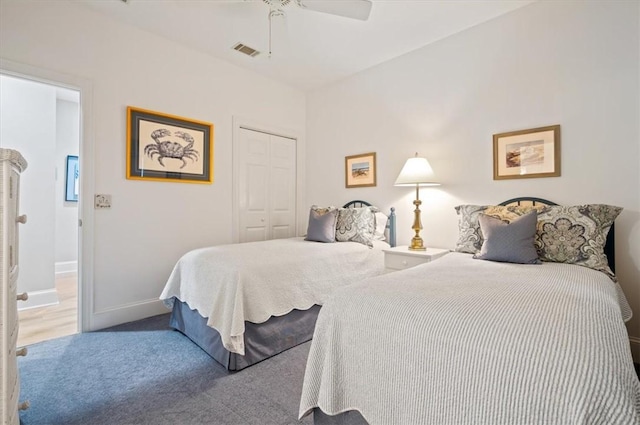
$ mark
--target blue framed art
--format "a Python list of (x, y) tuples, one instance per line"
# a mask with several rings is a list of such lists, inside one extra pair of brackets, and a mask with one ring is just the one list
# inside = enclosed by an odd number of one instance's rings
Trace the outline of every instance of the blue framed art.
[(79, 186), (79, 163), (78, 156), (74, 156), (68, 155), (66, 162), (66, 174), (65, 197), (65, 202), (78, 202)]

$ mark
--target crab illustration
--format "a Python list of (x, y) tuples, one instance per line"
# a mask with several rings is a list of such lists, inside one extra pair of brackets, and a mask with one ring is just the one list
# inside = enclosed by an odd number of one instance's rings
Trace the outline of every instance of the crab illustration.
[(173, 134), (168, 129), (162, 128), (153, 131), (150, 136), (155, 142), (145, 146), (144, 150), (145, 154), (149, 156), (153, 159), (154, 155), (158, 155), (157, 160), (164, 168), (163, 158), (172, 158), (181, 160), (183, 164), (180, 168), (184, 168), (187, 164), (186, 159), (190, 159), (195, 162), (199, 159), (199, 155), (198, 151), (192, 148), (195, 142), (194, 138), (188, 133), (180, 131), (176, 131), (173, 135), (184, 140), (188, 143), (184, 146), (177, 142), (169, 140), (160, 140), (161, 138), (170, 136)]

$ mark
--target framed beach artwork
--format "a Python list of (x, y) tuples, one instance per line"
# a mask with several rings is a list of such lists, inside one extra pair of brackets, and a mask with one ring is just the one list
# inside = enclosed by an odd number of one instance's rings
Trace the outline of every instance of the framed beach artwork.
[(345, 157), (345, 180), (346, 188), (365, 187), (372, 187), (376, 186), (376, 153), (374, 152)]
[(65, 202), (78, 202), (79, 190), (79, 157), (70, 155), (66, 157), (66, 167), (65, 190)]
[(560, 176), (560, 124), (550, 126), (504, 133), (493, 135), (493, 180), (522, 178), (553, 177)]
[(127, 179), (209, 184), (213, 182), (213, 124), (181, 117), (132, 107), (127, 107)]

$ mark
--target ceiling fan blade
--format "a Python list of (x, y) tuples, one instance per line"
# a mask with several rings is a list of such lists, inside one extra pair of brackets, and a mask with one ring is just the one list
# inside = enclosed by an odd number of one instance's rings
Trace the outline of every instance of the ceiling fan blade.
[(338, 1), (314, 0), (299, 0), (298, 4), (304, 8), (311, 10), (335, 15), (366, 21), (370, 14), (372, 3), (370, 0), (342, 0)]

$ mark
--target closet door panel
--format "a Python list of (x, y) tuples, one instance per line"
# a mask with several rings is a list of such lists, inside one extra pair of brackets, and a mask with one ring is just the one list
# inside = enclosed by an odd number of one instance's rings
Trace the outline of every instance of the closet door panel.
[(242, 134), (240, 158), (239, 192), (240, 230), (240, 242), (260, 241), (269, 239), (269, 201), (268, 197), (270, 152), (269, 147), (269, 136), (265, 134), (248, 130), (243, 130)]
[(272, 238), (286, 238), (295, 236), (295, 231), (296, 227), (295, 218), (296, 198), (295, 200), (296, 186), (296, 145), (295, 140), (277, 136), (271, 136), (271, 169), (270, 173), (271, 179), (270, 196), (271, 202), (270, 217)]

